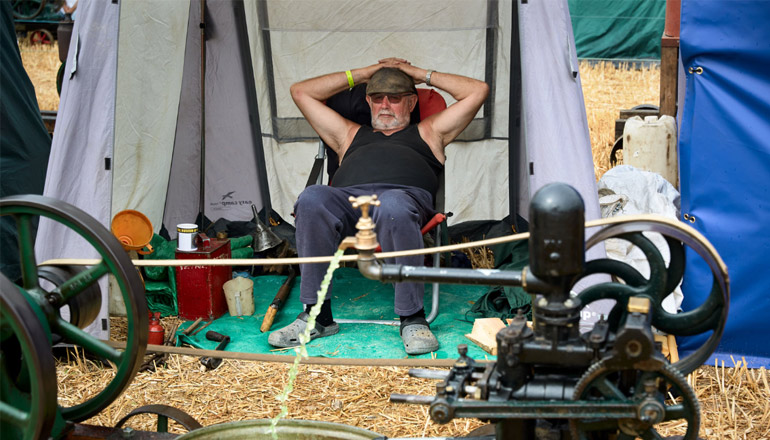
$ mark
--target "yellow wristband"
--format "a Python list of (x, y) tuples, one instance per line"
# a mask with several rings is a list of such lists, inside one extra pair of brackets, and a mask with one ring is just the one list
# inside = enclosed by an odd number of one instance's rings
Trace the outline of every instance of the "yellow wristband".
[(352, 74), (353, 73), (349, 70), (345, 71), (347, 78), (349, 86), (349, 88), (353, 88), (355, 85)]

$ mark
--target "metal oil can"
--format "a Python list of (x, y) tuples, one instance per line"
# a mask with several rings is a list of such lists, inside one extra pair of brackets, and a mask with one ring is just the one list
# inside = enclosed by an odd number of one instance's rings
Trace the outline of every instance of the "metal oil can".
[[(196, 265), (192, 266), (176, 266), (177, 299), (179, 317), (188, 320), (193, 320), (199, 318), (210, 320), (218, 318), (228, 310), (223, 288), (224, 283), (232, 279), (232, 266), (207, 266)], [(210, 239), (202, 243), (193, 251), (176, 250), (176, 259), (231, 259), (231, 250), (229, 240)]]

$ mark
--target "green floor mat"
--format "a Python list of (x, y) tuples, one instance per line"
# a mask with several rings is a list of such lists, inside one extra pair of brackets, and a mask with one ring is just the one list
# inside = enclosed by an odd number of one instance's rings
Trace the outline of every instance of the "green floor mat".
[[(195, 336), (180, 338), (180, 342), (184, 342), (199, 348), (214, 349), (218, 343), (204, 339), (206, 331), (212, 330), (232, 337), (226, 351), (253, 353), (294, 355), (294, 349), (277, 350), (267, 344), (268, 332), (262, 334), (259, 329), (267, 309), (284, 280), (286, 276), (260, 276), (254, 278), (255, 315), (235, 317), (225, 314)], [(398, 359), (407, 357), (399, 333), (399, 327), (373, 324), (340, 324), (340, 334), (311, 341), (308, 345), (309, 356), (320, 357), (356, 359)], [(472, 330), (472, 318), (466, 318), (466, 314), (475, 300), (488, 290), (487, 286), (440, 285), (439, 314), (430, 327), (440, 342), (439, 351), (411, 358), (457, 359), (457, 344), (468, 344), (470, 356), (476, 359), (494, 359), (463, 336)], [(341, 268), (335, 272), (331, 294), (334, 315), (335, 319), (398, 319), (393, 310), (394, 293), (392, 285), (366, 279), (354, 268)], [(291, 292), (287, 303), (278, 313), (270, 331), (277, 330), (293, 322), (303, 309), (299, 299), (299, 277)], [(431, 306), (431, 285), (427, 283), (425, 297), (426, 310)], [(192, 323), (187, 322), (180, 326), (179, 333)]]

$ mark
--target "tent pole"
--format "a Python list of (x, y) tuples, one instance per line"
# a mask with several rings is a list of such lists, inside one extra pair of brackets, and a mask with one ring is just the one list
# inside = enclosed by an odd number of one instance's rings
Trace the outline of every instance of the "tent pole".
[(486, 42), (485, 76), (484, 80), (490, 87), (490, 92), (488, 95), (483, 107), (483, 117), (485, 121), (483, 137), (489, 140), (492, 136), (492, 124), (494, 108), (494, 100), (496, 85), (496, 79), (497, 39), (497, 32), (499, 28), (498, 8), (499, 8), (498, 0), (487, 0), (487, 21)]
[[(199, 216), (202, 224), (205, 220), (205, 170), (206, 156), (205, 141), (206, 137), (205, 110), (205, 85), (206, 63), (206, 43), (205, 20), (206, 0), (200, 0), (200, 35), (201, 57), (200, 70), (201, 68), (201, 78), (200, 82), (201, 86), (201, 133), (200, 156), (200, 177), (199, 200)], [(206, 225), (200, 224), (201, 230), (205, 229)]]
[(519, 174), (520, 168), (519, 160), (521, 156), (522, 143), (521, 138), (522, 129), (521, 125), (522, 93), (522, 80), (519, 15), (519, 0), (513, 0), (512, 5), (510, 71), (509, 98), (509, 193), (510, 223), (513, 227), (515, 232), (521, 232), (521, 226), (518, 221), (519, 213), (519, 184), (520, 178)]
[[(252, 55), (250, 49), (244, 2), (233, 2), (237, 39), (241, 56), (243, 74), (246, 91), (252, 137), (252, 145), (255, 155), (257, 175), (264, 213), (263, 222), (269, 227), (272, 208), (271, 203), (268, 178), (260, 120), (255, 80), (255, 75), (252, 62)], [(272, 108), (275, 109), (274, 95), (271, 95)], [(258, 2), (257, 8), (265, 7), (262, 2)], [(259, 8), (260, 16), (263, 10)]]

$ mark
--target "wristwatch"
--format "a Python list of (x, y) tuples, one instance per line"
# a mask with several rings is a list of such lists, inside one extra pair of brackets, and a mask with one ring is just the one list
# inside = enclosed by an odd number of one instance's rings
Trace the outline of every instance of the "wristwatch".
[(425, 77), (425, 81), (426, 85), (431, 86), (431, 76), (434, 71), (435, 70), (430, 69), (429, 71), (428, 69)]

